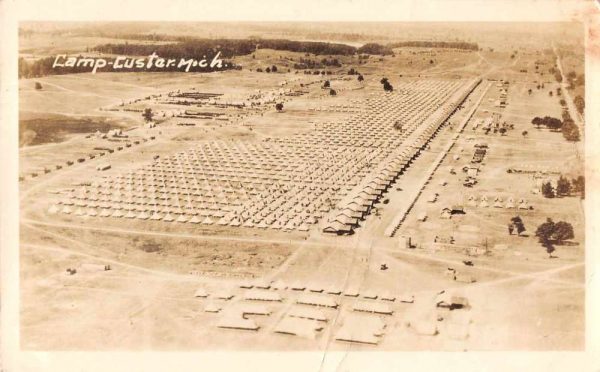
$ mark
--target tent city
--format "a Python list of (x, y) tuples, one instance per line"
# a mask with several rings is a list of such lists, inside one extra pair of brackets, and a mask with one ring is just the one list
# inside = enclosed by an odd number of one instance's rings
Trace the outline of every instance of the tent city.
[[(91, 23), (21, 22), (19, 29), (20, 340), (26, 350), (219, 350), (346, 351), (580, 350), (584, 347), (585, 251), (584, 220), (584, 64), (583, 25), (576, 23)], [(205, 63), (178, 70), (177, 64), (150, 67), (133, 64), (154, 55), (175, 61), (205, 56), (205, 61), (223, 60), (222, 66)], [(115, 61), (128, 61), (130, 69), (97, 68)]]

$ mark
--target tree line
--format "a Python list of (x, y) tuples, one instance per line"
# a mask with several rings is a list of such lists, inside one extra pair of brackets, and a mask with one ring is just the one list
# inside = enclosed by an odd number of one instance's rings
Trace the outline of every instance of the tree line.
[[(462, 42), (409, 41), (384, 45), (373, 43), (368, 43), (358, 48), (346, 44), (309, 41), (296, 41), (284, 39), (204, 39), (176, 36), (164, 36), (152, 34), (150, 35), (126, 35), (128, 39), (135, 40), (168, 41), (175, 41), (170, 44), (140, 44), (127, 42), (102, 44), (89, 49), (103, 54), (129, 56), (147, 56), (155, 53), (163, 58), (203, 58), (210, 59), (219, 51), (222, 58), (230, 58), (250, 54), (261, 48), (318, 55), (336, 55), (349, 56), (358, 54), (360, 56), (393, 54), (392, 47), (417, 47), (450, 48), (477, 50), (477, 44)], [(89, 72), (90, 68), (85, 66), (68, 68), (52, 68), (54, 57), (46, 57), (30, 63), (23, 58), (19, 58), (19, 78), (30, 78), (48, 75)], [(318, 63), (314, 63), (310, 60), (306, 59), (293, 66), (298, 69), (314, 68), (318, 64), (331, 67), (340, 67), (341, 63), (336, 59), (323, 59)], [(143, 71), (178, 71), (177, 67), (173, 66), (165, 69), (143, 69)], [(193, 71), (211, 72), (206, 68), (198, 68)], [(240, 68), (231, 63), (227, 63), (228, 68)], [(136, 71), (136, 69), (126, 69), (120, 71)]]
[(571, 180), (561, 175), (556, 183), (556, 187), (553, 187), (552, 183), (548, 181), (542, 184), (541, 191), (544, 197), (549, 198), (570, 196), (573, 193), (578, 193), (583, 200), (585, 197), (585, 178), (581, 175)]
[(582, 74), (578, 76), (576, 72), (572, 71), (570, 71), (566, 76), (568, 84), (569, 84), (568, 89), (573, 89), (577, 86), (584, 86), (585, 84), (585, 76), (586, 75)]
[(561, 131), (565, 139), (569, 141), (575, 142), (580, 140), (580, 136), (579, 129), (570, 115), (568, 110), (564, 109), (562, 113), (563, 122)]
[(346, 44), (322, 42), (306, 41), (295, 41), (284, 39), (255, 39), (253, 40), (256, 44), (257, 48), (306, 53), (318, 55), (354, 55), (356, 52), (356, 48)]
[[(562, 132), (564, 138), (569, 141), (575, 142), (580, 140), (580, 136), (579, 129), (569, 114), (568, 110), (564, 110), (562, 114), (562, 121), (557, 118), (547, 116), (543, 117), (534, 117), (531, 122), (538, 130), (542, 126), (544, 126), (552, 131), (557, 132)], [(561, 104), (564, 106), (567, 103), (561, 100)]]
[(392, 48), (388, 45), (383, 45), (375, 43), (367, 43), (357, 49), (358, 54), (375, 55), (380, 55), (384, 56), (387, 55), (391, 55), (394, 53), (393, 52)]
[(386, 45), (390, 48), (415, 47), (420, 48), (439, 48), (458, 49), (465, 50), (478, 51), (479, 47), (477, 43), (468, 42), (462, 41), (405, 41), (401, 42), (390, 43)]
[(450, 42), (446, 41), (406, 41), (402, 42), (389, 43), (384, 45), (376, 43), (367, 43), (357, 49), (357, 53), (368, 55), (394, 55), (393, 48), (404, 48), (408, 47), (417, 48), (438, 48), (455, 49), (476, 51), (480, 49), (477, 43), (472, 43), (461, 41)]
[(244, 40), (238, 39), (195, 39), (176, 43), (168, 44), (131, 44), (127, 42), (116, 44), (109, 43), (96, 46), (92, 50), (100, 53), (131, 56), (146, 56), (150, 55), (154, 52), (162, 58), (201, 58), (204, 56), (210, 58), (220, 52), (222, 57), (229, 58), (240, 55), (245, 55), (250, 54), (256, 50), (256, 42), (248, 39)]
[(328, 59), (324, 58), (319, 61), (314, 60), (307, 58), (300, 58), (297, 62), (293, 64), (293, 68), (298, 70), (307, 69), (318, 69), (326, 67), (341, 67), (342, 65), (337, 58)]

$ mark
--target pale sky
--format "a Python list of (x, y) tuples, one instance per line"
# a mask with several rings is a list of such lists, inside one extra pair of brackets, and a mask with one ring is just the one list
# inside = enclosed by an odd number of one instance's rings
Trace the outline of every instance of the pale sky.
[(598, 3), (590, 0), (411, 0), (279, 0), (144, 0), (3, 0), (17, 9), (20, 20), (32, 20), (81, 21), (98, 20), (132, 21), (139, 20), (172, 21), (364, 21), (567, 21), (598, 10)]

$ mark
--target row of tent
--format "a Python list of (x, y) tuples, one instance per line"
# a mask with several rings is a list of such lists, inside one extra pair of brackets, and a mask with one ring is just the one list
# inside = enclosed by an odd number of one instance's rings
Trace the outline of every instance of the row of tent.
[[(406, 129), (417, 130), (421, 120), (440, 108), (455, 88), (461, 86), (463, 81), (421, 81), (402, 84), (402, 89), (392, 95), (380, 93), (377, 97), (367, 99), (369, 112), (357, 115), (349, 120), (317, 125), (316, 136), (300, 134), (291, 136), (268, 138), (260, 142), (244, 141), (205, 141), (200, 146), (159, 159), (134, 171), (104, 179), (101, 184), (88, 190), (83, 188), (61, 201), (63, 212), (68, 214), (188, 223), (212, 224), (307, 231), (309, 225), (317, 222), (343, 200), (340, 217), (342, 225), (354, 224), (368, 212), (372, 204), (411, 158), (407, 153), (398, 153), (398, 147), (407, 137), (410, 131), (399, 133), (392, 128), (392, 118), (398, 116), (407, 121)], [(428, 139), (425, 133), (416, 142), (424, 142)], [(366, 142), (357, 141), (362, 136)], [(59, 209), (58, 204), (49, 209)]]
[(325, 143), (339, 145), (378, 148), (384, 148), (390, 151), (401, 144), (405, 137), (402, 133), (392, 129), (394, 122), (401, 122), (403, 130), (411, 130), (417, 127), (448, 100), (453, 91), (460, 87), (463, 82), (458, 80), (454, 81), (449, 81), (433, 80), (435, 81), (403, 83), (404, 88), (391, 94), (382, 94), (366, 100), (366, 108), (362, 111), (348, 120), (339, 122), (328, 122), (315, 124), (314, 131), (291, 138), (285, 138), (280, 141), (288, 141), (292, 139), (298, 143)]
[(434, 135), (438, 132), (441, 125), (464, 100), (469, 93), (479, 84), (480, 79), (468, 81), (447, 101), (445, 105), (440, 107), (416, 130), (411, 133), (412, 143), (399, 147), (383, 162), (373, 172), (370, 177), (357, 186), (340, 202), (335, 210), (331, 212), (323, 229), (324, 232), (342, 234), (351, 232), (366, 215), (377, 201), (411, 162), (429, 142)]

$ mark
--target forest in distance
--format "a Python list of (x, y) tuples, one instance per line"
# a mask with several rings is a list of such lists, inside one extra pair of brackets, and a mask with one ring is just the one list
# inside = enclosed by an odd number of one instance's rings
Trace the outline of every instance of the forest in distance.
[[(107, 55), (140, 56), (147, 56), (155, 52), (163, 58), (190, 58), (190, 56), (197, 56), (210, 59), (219, 51), (224, 59), (250, 54), (259, 49), (271, 49), (281, 51), (287, 51), (318, 55), (336, 55), (340, 56), (363, 55), (393, 55), (393, 48), (411, 47), (416, 48), (450, 48), (464, 50), (479, 50), (479, 46), (475, 43), (459, 41), (412, 41), (387, 44), (367, 43), (360, 47), (355, 47), (347, 44), (311, 41), (296, 41), (284, 39), (202, 39), (186, 37), (161, 37), (154, 35), (128, 35), (127, 39), (134, 40), (175, 41), (168, 44), (138, 44), (129, 42), (104, 44), (89, 48), (87, 52), (95, 52)], [(90, 72), (91, 68), (87, 66), (67, 69), (53, 68), (54, 57), (50, 56), (30, 62), (23, 58), (19, 59), (19, 78), (33, 78), (49, 75)], [(162, 71), (177, 71), (176, 67), (160, 70)], [(228, 63), (229, 68), (240, 68), (233, 63)], [(196, 71), (209, 72), (213, 69), (199, 69)]]

